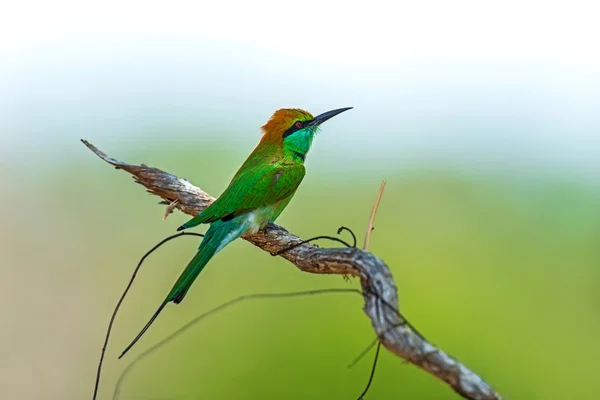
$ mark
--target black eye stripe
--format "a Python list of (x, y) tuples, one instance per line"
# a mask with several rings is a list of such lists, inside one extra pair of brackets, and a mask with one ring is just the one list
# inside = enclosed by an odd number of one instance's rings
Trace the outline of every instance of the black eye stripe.
[[(283, 136), (284, 138), (303, 128), (304, 126), (304, 122), (300, 121), (295, 121), (290, 128), (289, 128), (284, 132)], [(299, 127), (295, 126), (297, 122), (301, 122), (301, 126)]]

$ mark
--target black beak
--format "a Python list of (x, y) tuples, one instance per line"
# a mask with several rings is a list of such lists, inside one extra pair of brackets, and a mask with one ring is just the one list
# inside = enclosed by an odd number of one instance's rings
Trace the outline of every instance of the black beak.
[(321, 114), (316, 117), (312, 120), (307, 122), (307, 126), (310, 127), (314, 127), (319, 125), (333, 117), (343, 112), (353, 108), (354, 107), (345, 107), (347, 108), (342, 108), (329, 111)]

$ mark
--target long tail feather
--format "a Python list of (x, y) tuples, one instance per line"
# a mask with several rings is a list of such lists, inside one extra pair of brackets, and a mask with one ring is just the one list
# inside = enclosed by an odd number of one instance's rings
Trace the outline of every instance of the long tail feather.
[(195, 280), (200, 273), (215, 254), (232, 241), (241, 236), (245, 230), (245, 226), (240, 221), (232, 220), (227, 222), (219, 221), (213, 223), (205, 235), (194, 258), (190, 261), (185, 269), (176, 282), (168, 295), (149, 321), (141, 331), (122, 353), (119, 357), (120, 360), (135, 344), (149, 328), (167, 304), (171, 301), (178, 304), (182, 301)]
[(149, 321), (136, 337), (133, 340), (125, 349), (118, 358), (121, 359), (135, 344), (149, 328), (158, 316), (160, 313), (168, 303), (168, 301), (164, 301)]
[(211, 245), (212, 237), (210, 237), (206, 244), (203, 241), (198, 251), (179, 278), (172, 289), (167, 298), (167, 302), (171, 301), (178, 305), (181, 302), (187, 293), (187, 292), (197, 277), (207, 264), (216, 252), (217, 248)]

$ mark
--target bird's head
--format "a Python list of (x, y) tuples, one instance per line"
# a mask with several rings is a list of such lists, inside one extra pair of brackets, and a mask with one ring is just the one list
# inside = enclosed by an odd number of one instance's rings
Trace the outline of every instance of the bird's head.
[(352, 108), (353, 107), (347, 107), (326, 112), (314, 117), (309, 112), (299, 109), (280, 109), (275, 112), (266, 124), (262, 127), (263, 133), (263, 141), (280, 143), (283, 149), (284, 157), (289, 158), (299, 159), (303, 161), (312, 143), (312, 139), (322, 123), (339, 114)]

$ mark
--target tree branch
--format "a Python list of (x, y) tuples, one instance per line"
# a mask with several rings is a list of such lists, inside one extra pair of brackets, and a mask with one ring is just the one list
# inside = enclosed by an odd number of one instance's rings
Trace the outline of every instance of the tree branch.
[[(451, 386), (454, 390), (465, 398), (475, 400), (502, 399), (499, 395), (475, 373), (454, 358), (432, 345), (411, 329), (406, 322), (394, 308), (398, 303), (397, 290), (390, 271), (383, 261), (371, 253), (355, 248), (319, 248), (310, 244), (303, 244), (279, 255), (303, 271), (318, 274), (330, 274), (351, 275), (360, 278), (365, 303), (364, 308), (381, 343), (391, 352), (430, 373)], [(174, 207), (194, 217), (216, 199), (185, 180), (163, 171), (144, 165), (133, 165), (110, 158), (86, 140), (81, 140), (89, 149), (106, 162), (133, 175), (136, 182), (145, 186), (148, 192), (162, 198), (164, 204), (169, 204), (168, 212)], [(243, 238), (261, 249), (270, 253), (274, 253), (303, 241), (280, 226), (269, 224), (266, 228), (253, 235), (244, 236)]]

